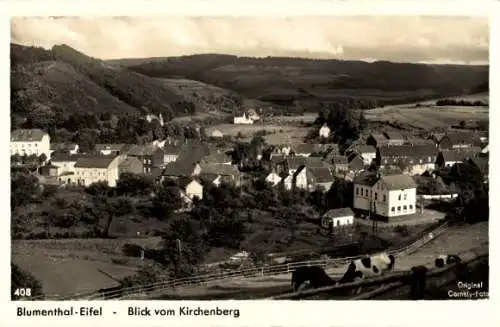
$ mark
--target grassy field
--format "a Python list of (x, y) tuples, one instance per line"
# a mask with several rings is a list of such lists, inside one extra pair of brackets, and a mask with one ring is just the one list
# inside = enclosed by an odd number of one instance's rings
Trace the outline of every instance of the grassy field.
[(444, 127), (449, 127), (450, 125), (457, 124), (461, 121), (475, 120), (480, 121), (487, 121), (489, 118), (489, 112), (488, 108), (480, 107), (457, 107), (453, 106), (439, 107), (424, 107), (414, 108), (395, 106), (389, 106), (382, 108), (378, 108), (366, 111), (365, 116), (369, 122), (387, 122), (391, 123), (396, 122), (407, 124), (416, 128), (424, 129), (428, 129)]
[(224, 135), (237, 136), (240, 132), (243, 137), (241, 140), (248, 141), (252, 138), (253, 134), (259, 131), (266, 131), (265, 139), (268, 144), (276, 144), (289, 143), (293, 144), (302, 143), (304, 138), (310, 129), (306, 128), (288, 125), (274, 124), (263, 124), (257, 123), (252, 125), (217, 124), (206, 129), (209, 136), (214, 130), (220, 130)]

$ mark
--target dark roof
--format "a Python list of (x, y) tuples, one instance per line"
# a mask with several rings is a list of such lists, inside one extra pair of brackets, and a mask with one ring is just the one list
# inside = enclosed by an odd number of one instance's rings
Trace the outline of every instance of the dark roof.
[(477, 157), (481, 150), (480, 148), (472, 147), (474, 148), (458, 149), (442, 150), (440, 151), (442, 155), (445, 162), (456, 162), (465, 160), (465, 159)]
[(391, 146), (387, 146), (379, 147), (379, 152), (382, 159), (386, 157), (409, 158), (420, 158), (437, 156), (439, 151), (434, 144), (424, 144), (422, 145), (409, 145)]
[(202, 163), (201, 165), (200, 163), (201, 172), (205, 172), (219, 174), (217, 175), (235, 176), (239, 174), (239, 170), (234, 166), (225, 164), (219, 164), (215, 163), (215, 164)]
[(232, 157), (221, 150), (212, 150), (207, 156), (203, 157), (202, 161), (206, 163), (223, 163), (232, 162)]
[(77, 160), (75, 164), (75, 168), (108, 168), (115, 158), (118, 158), (115, 156), (88, 156), (86, 157), (82, 157)]
[(168, 163), (162, 173), (163, 176), (173, 176), (178, 177), (185, 176), (189, 176), (193, 173), (194, 165), (197, 163), (186, 163), (178, 161)]
[(483, 176), (488, 176), (489, 172), (489, 158), (486, 156), (482, 157), (478, 157), (472, 158), (471, 157), (470, 162), (473, 164), (477, 167), (478, 167), (481, 172)]
[(374, 146), (370, 145), (359, 145), (355, 147), (355, 151), (361, 154), (364, 153), (376, 153), (376, 149)]
[(350, 168), (355, 170), (359, 170), (364, 168), (364, 162), (362, 158), (358, 154), (354, 153), (348, 157), (349, 162), (349, 166)]
[(271, 160), (271, 162), (275, 163), (275, 164), (284, 162), (285, 160), (285, 156), (280, 154), (281, 155), (273, 155), (270, 160)]
[(431, 145), (435, 146), (435, 142), (434, 141), (430, 139), (427, 139), (414, 137), (412, 138), (408, 138), (405, 142), (406, 145)]
[(296, 153), (296, 154), (301, 153), (309, 153), (309, 154), (317, 151), (316, 147), (314, 144), (306, 143), (303, 143), (292, 146), (292, 151)]
[(371, 137), (377, 141), (377, 143), (381, 141), (382, 142), (387, 142), (387, 140), (386, 136), (380, 133), (373, 133), (369, 135), (371, 136)]
[(332, 164), (337, 165), (347, 165), (348, 163), (348, 158), (346, 156), (342, 156), (338, 155), (339, 156), (332, 156), (331, 161)]
[(308, 168), (315, 167), (327, 167), (329, 166), (327, 162), (326, 162), (320, 157), (309, 157), (305, 158), (305, 164)]
[(10, 142), (37, 142), (41, 141), (44, 135), (48, 135), (48, 134), (39, 129), (17, 129), (11, 132)]
[(195, 179), (188, 177), (180, 177), (180, 178), (176, 180), (176, 184), (181, 188), (184, 189)]
[(307, 161), (307, 158), (298, 156), (300, 157), (290, 157), (286, 158), (287, 166), (288, 164), (288, 169), (297, 169), (301, 167), (302, 166), (306, 165)]
[(181, 149), (181, 148), (176, 146), (173, 144), (165, 143), (164, 147), (162, 149), (165, 155), (177, 155), (180, 153)]
[(417, 187), (416, 183), (412, 177), (404, 174), (400, 174), (396, 175), (384, 175), (380, 177), (381, 182), (382, 182), (391, 190), (404, 189), (415, 188)]
[(76, 162), (79, 158), (83, 158), (87, 156), (83, 154), (76, 154), (72, 155), (66, 152), (55, 152), (51, 154), (51, 156), (50, 160), (53, 162)]
[(199, 176), (202, 181), (208, 182), (212, 182), (220, 175), (216, 173), (206, 172), (201, 172)]
[(354, 214), (351, 208), (347, 207), (345, 208), (331, 209), (326, 212), (323, 216), (324, 217), (333, 218), (337, 217), (354, 216)]
[(193, 164), (201, 161), (202, 158), (210, 153), (209, 148), (199, 140), (191, 139), (186, 139), (184, 143), (181, 147), (177, 161), (177, 162), (181, 162), (184, 164)]
[(477, 135), (471, 134), (473, 133), (463, 132), (451, 132), (446, 134), (446, 137), (448, 137), (452, 144), (474, 144), (476, 141)]
[(431, 138), (432, 138), (439, 143), (446, 134), (444, 133), (431, 133)]
[(142, 161), (135, 157), (128, 157), (119, 164), (119, 167), (122, 168), (126, 168), (136, 164), (138, 164), (142, 165)]
[(58, 151), (56, 150), (68, 151), (73, 149), (78, 145), (75, 143), (51, 143), (50, 145), (50, 149), (53, 150)]
[(367, 172), (363, 172), (361, 173), (353, 179), (353, 183), (356, 184), (370, 186), (370, 187), (374, 185), (378, 180), (377, 176), (375, 173)]
[(318, 183), (324, 183), (331, 182), (333, 181), (333, 177), (329, 168), (323, 167), (313, 167), (311, 168), (307, 168), (307, 172), (309, 172), (313, 177), (315, 182)]
[(388, 131), (390, 132), (384, 132), (384, 134), (387, 139), (394, 140), (404, 140), (404, 138), (402, 134), (398, 132), (392, 131)]
[(154, 155), (157, 151), (163, 151), (159, 148), (152, 145), (135, 145), (125, 151), (126, 154), (132, 156), (149, 156)]

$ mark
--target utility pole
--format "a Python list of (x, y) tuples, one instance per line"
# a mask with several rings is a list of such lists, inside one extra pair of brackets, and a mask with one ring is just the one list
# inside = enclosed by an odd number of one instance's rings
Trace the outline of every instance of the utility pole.
[(179, 238), (175, 241), (177, 241), (177, 245), (179, 254), (177, 261), (176, 269), (177, 271), (177, 276), (179, 273), (180, 269), (180, 265), (182, 261), (182, 243), (180, 239)]

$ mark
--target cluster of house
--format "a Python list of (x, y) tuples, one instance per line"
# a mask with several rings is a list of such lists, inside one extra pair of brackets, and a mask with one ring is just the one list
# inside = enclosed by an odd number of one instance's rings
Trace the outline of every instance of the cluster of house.
[(241, 116), (237, 116), (237, 115), (233, 117), (233, 123), (236, 124), (253, 124), (261, 118), (255, 109), (249, 109), (245, 111), (244, 111)]
[[(373, 213), (386, 218), (414, 214), (416, 209), (416, 182), (412, 177), (467, 161), (476, 165), (487, 180), (488, 172), (488, 136), (461, 132), (451, 132), (443, 134), (433, 134), (426, 138), (406, 138), (397, 133), (388, 132), (380, 134), (370, 134), (363, 144), (354, 144), (341, 155), (337, 144), (314, 144), (306, 143), (294, 145), (286, 144), (274, 147), (265, 163), (270, 168), (265, 180), (273, 186), (283, 185), (284, 189), (322, 190), (326, 192), (337, 178), (354, 181), (354, 210)], [(125, 172), (150, 175), (160, 181), (166, 178), (176, 179), (182, 191), (182, 195), (188, 202), (197, 197), (201, 199), (203, 195), (203, 186), (206, 182), (217, 186), (224, 182), (238, 186), (247, 180), (230, 155), (231, 148), (225, 149), (193, 139), (156, 141), (146, 145), (126, 144), (97, 144), (93, 153), (81, 154), (75, 144), (51, 144), (49, 135), (39, 130), (16, 130), (11, 133), (10, 155), (45, 154), (49, 161), (44, 168), (45, 174), (63, 184), (78, 184), (87, 186), (98, 181), (105, 181), (111, 186), (115, 186), (120, 174)], [(349, 216), (338, 217), (334, 225), (350, 223)], [(369, 168), (374, 162), (380, 167), (376, 175), (369, 172)], [(262, 149), (258, 149), (257, 160), (263, 159)], [(328, 220), (331, 225), (334, 214), (330, 211)], [(336, 214), (346, 214), (345, 210)]]

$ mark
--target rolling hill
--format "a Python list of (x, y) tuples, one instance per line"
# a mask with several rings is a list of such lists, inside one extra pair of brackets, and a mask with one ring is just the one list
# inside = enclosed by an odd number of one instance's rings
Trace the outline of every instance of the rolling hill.
[(371, 63), (360, 61), (322, 60), (295, 58), (280, 58), (276, 57), (258, 58), (239, 57), (228, 55), (206, 54), (167, 58), (163, 60), (157, 58), (110, 61), (110, 63), (119, 67), (125, 66), (132, 70), (151, 77), (163, 78), (182, 77), (200, 81), (237, 92), (244, 96), (283, 105), (291, 105), (295, 102), (320, 101), (327, 102), (354, 98), (369, 101), (375, 101), (379, 104), (395, 104), (477, 92), (478, 87), (485, 88), (488, 80), (489, 66), (432, 65), (399, 63), (380, 61)]
[(21, 113), (25, 111), (27, 104), (36, 103), (59, 108), (66, 114), (82, 111), (139, 114), (146, 113), (162, 114), (168, 119), (185, 113), (186, 102), (183, 96), (177, 93), (159, 80), (143, 75), (127, 69), (110, 65), (100, 60), (89, 57), (65, 45), (55, 46), (50, 50), (11, 44), (11, 83), (12, 113)]

